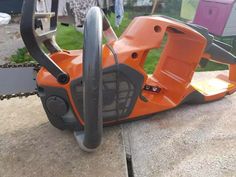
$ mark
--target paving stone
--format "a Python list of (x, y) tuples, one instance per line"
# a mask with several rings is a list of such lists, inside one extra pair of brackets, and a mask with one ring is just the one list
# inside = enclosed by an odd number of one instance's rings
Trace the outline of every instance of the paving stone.
[[(123, 125), (124, 135), (126, 147), (132, 158), (134, 177), (165, 177), (169, 176), (178, 177), (176, 176), (187, 177), (191, 176), (194, 177), (209, 177), (236, 176), (236, 94), (233, 94), (219, 101), (200, 105), (183, 105), (178, 108), (157, 114), (151, 118)], [(213, 76), (220, 72), (209, 72), (207, 73), (197, 73), (195, 79), (205, 79)]]
[(119, 126), (104, 129), (104, 141), (101, 147), (95, 152), (90, 154), (81, 151), (73, 136), (72, 132), (66, 131), (61, 131), (53, 127), (48, 121), (45, 114), (39, 99), (35, 96), (23, 99), (14, 99), (2, 101), (0, 105), (0, 176), (3, 177), (33, 177), (85, 177), (127, 177), (127, 172), (125, 152), (122, 139), (120, 126)]

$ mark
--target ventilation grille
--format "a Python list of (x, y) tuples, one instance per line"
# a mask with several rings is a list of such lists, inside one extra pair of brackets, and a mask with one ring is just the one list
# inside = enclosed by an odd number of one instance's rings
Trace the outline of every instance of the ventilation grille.
[[(113, 73), (108, 73), (103, 75), (103, 115), (104, 121), (109, 121), (118, 119), (129, 115), (132, 104), (131, 104), (134, 99), (134, 85), (121, 74), (120, 73), (118, 78), (117, 75), (114, 71)], [(83, 116), (83, 97), (82, 82), (80, 82), (80, 84), (76, 86), (75, 85), (76, 97), (76, 101), (78, 104), (78, 110), (81, 116), (82, 114)]]
[[(111, 67), (104, 70), (103, 75), (103, 116), (104, 122), (108, 121), (112, 121), (122, 119), (129, 116), (132, 111), (141, 90), (143, 82), (143, 76), (139, 73), (125, 65), (119, 65), (119, 71), (117, 74), (117, 67)], [(83, 120), (83, 92), (82, 79), (80, 79), (73, 81), (71, 87), (73, 95), (74, 100), (78, 111)]]

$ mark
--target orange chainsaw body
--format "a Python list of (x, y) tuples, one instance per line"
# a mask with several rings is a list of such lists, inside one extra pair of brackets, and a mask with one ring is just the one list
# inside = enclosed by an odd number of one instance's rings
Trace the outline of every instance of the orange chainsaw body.
[[(104, 119), (104, 124), (108, 125), (134, 120), (141, 117), (150, 115), (173, 108), (183, 103), (202, 103), (217, 100), (222, 98), (226, 95), (231, 94), (236, 91), (236, 64), (229, 65), (229, 76), (224, 75), (220, 75), (213, 79), (205, 82), (196, 83), (192, 83), (192, 79), (195, 71), (198, 66), (201, 59), (204, 58), (211, 60), (211, 56), (204, 51), (208, 41), (199, 33), (186, 25), (161, 17), (138, 17), (134, 19), (126, 30), (118, 40), (103, 45), (102, 52), (102, 69), (111, 68), (110, 70), (116, 70), (120, 65), (121, 69), (125, 65), (136, 72), (143, 77), (139, 94), (135, 99), (131, 109), (128, 114), (114, 118)], [(84, 125), (83, 114), (79, 111), (77, 101), (74, 97), (75, 94), (71, 86), (73, 82), (81, 78), (83, 73), (82, 60), (82, 50), (68, 51), (58, 52), (51, 55), (52, 60), (66, 72), (70, 75), (70, 80), (66, 85), (59, 84), (55, 78), (45, 68), (41, 68), (37, 76), (37, 83), (40, 88), (48, 87), (55, 88), (60, 88), (65, 89), (74, 114), (77, 120), (82, 126)], [(167, 35), (167, 40), (156, 67), (152, 75), (148, 75), (144, 69), (144, 65), (148, 54), (151, 49), (161, 48)], [(130, 81), (137, 79), (131, 74)], [(112, 97), (108, 98), (104, 95), (103, 99), (112, 99)], [(140, 88), (131, 88), (135, 90)]]

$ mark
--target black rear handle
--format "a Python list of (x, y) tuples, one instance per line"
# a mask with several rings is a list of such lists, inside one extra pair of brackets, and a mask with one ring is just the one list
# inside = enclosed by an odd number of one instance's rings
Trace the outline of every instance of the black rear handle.
[(218, 45), (214, 43), (212, 43), (209, 47), (207, 51), (207, 54), (208, 52), (211, 56), (211, 59), (221, 63), (228, 64), (236, 64), (236, 56), (234, 55), (230, 52)]
[(210, 34), (207, 28), (200, 26), (196, 24), (190, 24), (186, 24), (191, 27), (201, 34), (205, 37), (207, 41), (207, 45), (205, 51), (206, 53), (210, 54), (211, 58), (211, 60), (221, 63), (226, 64), (236, 64), (236, 56), (231, 53), (232, 49), (232, 46), (229, 45), (214, 39), (214, 36)]

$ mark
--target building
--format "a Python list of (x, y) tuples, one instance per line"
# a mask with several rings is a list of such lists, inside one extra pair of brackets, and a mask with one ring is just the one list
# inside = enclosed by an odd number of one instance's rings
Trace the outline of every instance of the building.
[(23, 5), (23, 0), (0, 0), (0, 12), (11, 14), (16, 14), (21, 13), (22, 3)]

